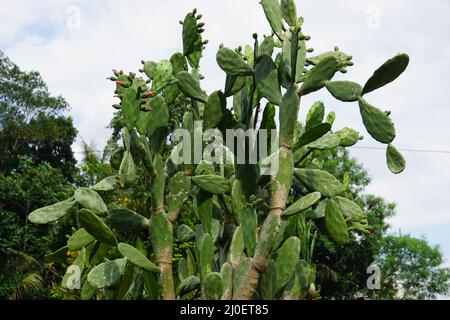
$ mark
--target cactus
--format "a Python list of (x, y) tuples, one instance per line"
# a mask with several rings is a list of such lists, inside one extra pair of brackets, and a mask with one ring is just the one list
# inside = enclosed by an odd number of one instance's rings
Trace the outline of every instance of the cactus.
[[(113, 106), (121, 111), (123, 145), (111, 154), (110, 163), (116, 174), (101, 181), (89, 188), (78, 188), (70, 199), (32, 212), (27, 219), (34, 223), (41, 224), (52, 223), (66, 216), (75, 216), (76, 226), (65, 247), (46, 256), (53, 261), (65, 261), (68, 250), (80, 252), (73, 263), (81, 271), (80, 299), (253, 299), (313, 299), (315, 294), (314, 242), (319, 231), (341, 246), (347, 244), (351, 233), (367, 234), (371, 231), (365, 213), (358, 205), (344, 197), (349, 177), (341, 181), (330, 173), (323, 170), (316, 156), (325, 150), (353, 146), (362, 138), (359, 132), (349, 127), (334, 130), (335, 112), (326, 115), (324, 103), (317, 101), (311, 107), (304, 122), (297, 121), (302, 98), (324, 88), (336, 99), (348, 103), (358, 103), (362, 120), (370, 136), (386, 146), (386, 159), (389, 170), (396, 174), (405, 170), (405, 160), (392, 143), (397, 133), (389, 114), (371, 105), (365, 95), (397, 79), (410, 62), (406, 54), (397, 55), (378, 68), (364, 86), (348, 80), (333, 81), (336, 72), (346, 73), (353, 64), (351, 56), (337, 49), (313, 56), (307, 45), (310, 37), (303, 33), (303, 18), (298, 16), (294, 0), (262, 0), (261, 4), (270, 26), (269, 34), (260, 42), (257, 34), (253, 34), (253, 44), (234, 50), (221, 45), (216, 56), (218, 67), (226, 73), (224, 89), (209, 94), (202, 89), (200, 62), (207, 41), (203, 40), (204, 26), (201, 15), (194, 9), (181, 21), (183, 50), (162, 61), (142, 61), (141, 75), (115, 70), (113, 79), (120, 103)], [(257, 156), (255, 164), (248, 160), (256, 151), (250, 143), (244, 142), (236, 148), (245, 151), (245, 164), (237, 163), (238, 150), (227, 150), (231, 163), (213, 163), (193, 157), (195, 148), (182, 156), (192, 158), (190, 163), (174, 163), (172, 155), (181, 153), (180, 144), (170, 135), (169, 128), (184, 129), (191, 135), (187, 138), (191, 145), (205, 150), (214, 144), (196, 136), (201, 130), (216, 129), (224, 134), (227, 129), (260, 129), (276, 129), (279, 137), (279, 146), (269, 145), (269, 157)], [(109, 192), (133, 190), (140, 181), (140, 175), (146, 179), (143, 189), (152, 205), (148, 212), (104, 202)], [(264, 162), (277, 157), (279, 168), (269, 176), (259, 174)], [(173, 119), (172, 111), (181, 103), (187, 104), (179, 118)], [(182, 257), (175, 258), (174, 241), (183, 244)], [(193, 225), (186, 223), (183, 216), (193, 211)], [(70, 268), (63, 280), (63, 286), (69, 287)], [(229, 96), (233, 102), (232, 107), (226, 105)], [(278, 107), (279, 121), (274, 120)]]

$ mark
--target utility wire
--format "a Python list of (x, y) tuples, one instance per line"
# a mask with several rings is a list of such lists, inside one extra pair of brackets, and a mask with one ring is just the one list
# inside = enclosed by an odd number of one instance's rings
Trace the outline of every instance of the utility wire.
[[(435, 153), (446, 154), (450, 154), (450, 150), (440, 150), (420, 149), (412, 149), (402, 148), (398, 148), (399, 151), (406, 152), (428, 153)], [(385, 150), (385, 148), (381, 147), (372, 147), (356, 146), (352, 146), (354, 147), (349, 147), (355, 149), (381, 150)]]
[[(396, 148), (400, 151), (404, 152), (425, 153), (446, 154), (450, 154), (450, 150), (440, 150), (426, 149), (404, 148)], [(384, 151), (387, 149), (383, 147), (355, 146), (352, 146), (351, 149), (372, 150), (380, 150)], [(111, 152), (115, 151), (115, 149), (107, 150), (109, 149), (105, 150), (89, 150), (88, 154), (89, 153), (98, 153), (100, 154), (106, 152)], [(74, 151), (71, 153), (76, 154), (80, 154), (87, 153), (84, 151)], [(39, 154), (37, 155), (46, 156), (51, 156), (55, 154)], [(56, 153), (59, 155), (70, 155), (70, 153)]]

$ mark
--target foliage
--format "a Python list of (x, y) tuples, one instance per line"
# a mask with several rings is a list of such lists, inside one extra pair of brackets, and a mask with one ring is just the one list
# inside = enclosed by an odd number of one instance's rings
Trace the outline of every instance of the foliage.
[[(349, 242), (353, 234), (369, 234), (371, 230), (367, 216), (358, 204), (346, 198), (352, 169), (341, 177), (328, 172), (317, 155), (339, 147), (346, 148), (360, 141), (360, 134), (351, 128), (333, 130), (334, 112), (325, 117), (324, 103), (318, 102), (311, 107), (303, 128), (297, 121), (301, 98), (324, 88), (341, 101), (358, 103), (363, 123), (371, 136), (389, 149), (396, 133), (388, 112), (383, 112), (365, 100), (365, 94), (390, 83), (406, 69), (409, 59), (406, 53), (396, 56), (377, 69), (364, 86), (348, 81), (331, 81), (338, 71), (345, 73), (352, 64), (351, 57), (338, 49), (312, 57), (306, 43), (311, 38), (302, 32), (303, 18), (298, 18), (293, 1), (262, 0), (262, 6), (273, 32), (261, 41), (255, 33), (253, 46), (232, 50), (221, 45), (217, 54), (217, 63), (226, 74), (225, 90), (207, 94), (201, 87), (200, 60), (207, 41), (203, 40), (204, 24), (196, 9), (187, 14), (182, 24), (183, 50), (162, 61), (142, 61), (142, 77), (114, 69), (111, 80), (116, 82), (116, 90), (120, 103), (113, 106), (121, 112), (112, 123), (117, 137), (120, 128), (123, 144), (111, 156), (111, 165), (117, 172), (88, 188), (79, 188), (65, 201), (35, 211), (28, 217), (33, 223), (55, 222), (63, 215), (76, 218), (76, 229), (60, 252), (64, 255), (75, 250), (77, 254), (62, 281), (63, 288), (70, 289), (74, 267), (79, 272), (82, 286), (73, 293), (83, 299), (183, 299), (190, 298), (217, 299), (313, 299), (316, 295), (315, 285), (318, 267), (312, 260), (317, 234), (325, 235), (339, 246)], [(256, 163), (237, 163), (235, 150), (230, 150), (233, 164), (213, 163), (207, 161), (175, 163), (170, 155), (178, 150), (178, 142), (169, 133), (171, 128), (183, 128), (192, 135), (200, 129), (195, 127), (195, 121), (202, 121), (204, 130), (216, 128), (224, 133), (226, 129), (256, 129), (262, 122), (264, 128), (278, 128), (279, 148), (274, 146), (270, 158), (261, 156)], [(136, 184), (139, 191), (147, 195), (146, 206), (133, 211), (126, 205), (118, 208), (114, 202), (106, 206), (107, 193), (128, 190), (134, 193)], [(402, 172), (406, 163), (398, 152), (387, 152), (388, 167), (395, 173)], [(185, 214), (185, 204), (191, 202), (196, 224), (190, 226), (177, 224)], [(277, 157), (278, 169), (270, 175), (261, 175), (260, 169), (271, 159)], [(174, 237), (184, 251), (174, 272)], [(238, 147), (243, 148), (248, 157), (256, 152), (249, 143), (237, 140)], [(215, 155), (226, 148), (215, 141), (203, 141), (203, 147), (215, 147)], [(168, 112), (178, 105), (180, 100), (182, 108), (175, 115)], [(268, 101), (260, 122), (259, 117), (264, 99)], [(233, 108), (227, 108), (227, 97), (233, 97)], [(275, 121), (274, 107), (279, 108), (279, 122)]]
[[(63, 199), (73, 190), (59, 169), (54, 169), (47, 163), (36, 165), (32, 160), (24, 158), (20, 160), (19, 167), (8, 176), (0, 175), (0, 249), (4, 252), (18, 252), (14, 256), (20, 255), (22, 257), (33, 256), (35, 260), (41, 260), (44, 255), (58, 247), (65, 241), (64, 236), (68, 230), (68, 225), (64, 220), (53, 226), (39, 226), (27, 223), (27, 217), (30, 212), (38, 208)], [(12, 271), (7, 274), (2, 267), (0, 277), (0, 297), (2, 298), (10, 296), (19, 282), (21, 277), (27, 268), (20, 270), (21, 260), (19, 260)], [(32, 269), (36, 270), (35, 264)]]
[(25, 72), (12, 62), (0, 51), (0, 171), (7, 176), (13, 170), (17, 168), (21, 157), (27, 157), (38, 163), (49, 163), (55, 168), (59, 168), (65, 177), (74, 182), (77, 171), (75, 166), (76, 162), (71, 147), (77, 133), (71, 117), (65, 117), (62, 113), (68, 110), (68, 103), (61, 97), (55, 97), (51, 96), (45, 83), (37, 71)]
[(382, 246), (376, 262), (381, 268), (382, 281), (381, 290), (376, 292), (377, 299), (435, 299), (440, 295), (446, 296), (449, 292), (450, 284), (450, 268), (443, 267), (443, 254), (438, 246), (431, 247), (426, 240), (414, 238), (408, 235), (401, 236), (388, 236), (383, 239)]

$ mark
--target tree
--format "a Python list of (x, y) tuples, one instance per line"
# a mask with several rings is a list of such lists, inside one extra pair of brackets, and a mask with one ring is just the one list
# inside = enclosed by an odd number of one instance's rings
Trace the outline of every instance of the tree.
[[(345, 173), (350, 173), (346, 196), (361, 206), (367, 215), (371, 231), (368, 235), (359, 236), (352, 234), (350, 243), (342, 246), (337, 245), (324, 236), (319, 236), (316, 242), (314, 253), (314, 260), (318, 265), (318, 281), (321, 297), (325, 299), (353, 299), (359, 295), (363, 295), (372, 299), (433, 299), (448, 292), (449, 286), (449, 269), (442, 266), (443, 260), (442, 254), (438, 247), (431, 247), (425, 239), (417, 239), (410, 236), (397, 237), (387, 235), (390, 226), (386, 220), (395, 215), (395, 204), (391, 203), (380, 197), (364, 194), (364, 189), (370, 182), (367, 170), (345, 151), (341, 149), (336, 149), (322, 154), (323, 168), (344, 180)], [(368, 290), (367, 285), (367, 280), (369, 276), (366, 269), (374, 263), (381, 268), (381, 290)]]
[[(62, 175), (61, 170), (53, 168), (50, 164), (46, 163), (36, 165), (31, 159), (21, 158), (17, 169), (7, 176), (0, 172), (0, 251), (9, 253), (17, 252), (16, 256), (22, 257), (33, 256), (36, 261), (41, 261), (44, 255), (61, 246), (65, 241), (65, 235), (68, 231), (68, 224), (63, 220), (59, 223), (52, 226), (39, 226), (28, 223), (27, 218), (29, 213), (38, 208), (66, 198), (74, 188), (67, 183), (66, 178)], [(9, 297), (15, 290), (25, 274), (21, 272), (29, 269), (26, 267), (21, 269), (18, 264), (16, 269), (3, 270), (0, 266), (0, 299)], [(34, 270), (39, 263), (33, 263)]]
[(440, 295), (448, 295), (450, 286), (450, 268), (443, 267), (443, 254), (438, 246), (431, 246), (424, 238), (418, 239), (407, 235), (399, 236), (386, 236), (383, 240), (382, 246), (376, 262), (381, 268), (381, 289), (376, 294), (379, 299), (435, 299)]
[(7, 175), (13, 170), (17, 168), (21, 157), (27, 157), (38, 163), (48, 162), (55, 168), (59, 168), (65, 177), (72, 182), (77, 172), (75, 159), (71, 148), (78, 131), (73, 127), (73, 118), (62, 115), (69, 109), (68, 102), (61, 96), (55, 97), (51, 96), (45, 83), (37, 71), (26, 72), (21, 70), (0, 51), (0, 172)]

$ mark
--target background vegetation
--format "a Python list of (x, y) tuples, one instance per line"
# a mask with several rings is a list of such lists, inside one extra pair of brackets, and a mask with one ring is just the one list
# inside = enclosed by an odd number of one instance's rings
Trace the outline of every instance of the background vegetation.
[[(60, 221), (52, 226), (40, 226), (27, 223), (27, 215), (35, 209), (66, 199), (75, 187), (93, 184), (115, 172), (109, 163), (109, 152), (118, 142), (121, 116), (119, 111), (108, 126), (112, 129), (112, 137), (101, 154), (90, 145), (84, 142), (81, 160), (78, 164), (72, 150), (77, 133), (73, 120), (68, 114), (69, 106), (63, 97), (55, 97), (50, 94), (44, 81), (36, 71), (25, 73), (0, 51), (0, 299), (68, 299), (77, 298), (59, 287), (67, 265), (74, 258), (69, 255), (57, 263), (49, 263), (43, 256), (63, 246), (72, 230), (68, 227), (70, 221)], [(449, 292), (450, 269), (443, 267), (443, 256), (438, 247), (433, 247), (424, 239), (418, 239), (405, 235), (390, 235), (387, 219), (395, 215), (395, 205), (377, 196), (365, 194), (364, 189), (371, 181), (364, 167), (340, 148), (325, 153), (321, 153), (324, 169), (332, 173), (342, 181), (346, 175), (350, 178), (347, 196), (364, 208), (373, 229), (369, 235), (353, 237), (349, 244), (340, 247), (323, 236), (318, 237), (313, 260), (318, 266), (318, 299), (352, 299), (362, 296), (372, 299), (434, 299)], [(145, 177), (141, 174), (142, 183), (135, 184), (133, 190), (119, 191), (109, 194), (109, 202), (140, 212), (145, 212), (149, 207), (148, 197), (144, 191)], [(367, 266), (374, 262), (380, 267), (382, 276), (381, 290), (367, 290)], [(181, 224), (191, 225), (192, 207), (186, 202)], [(183, 112), (183, 100), (171, 112), (171, 121), (178, 122)], [(185, 247), (179, 245), (175, 242), (175, 260), (185, 251)], [(111, 258), (118, 252), (108, 252)]]

